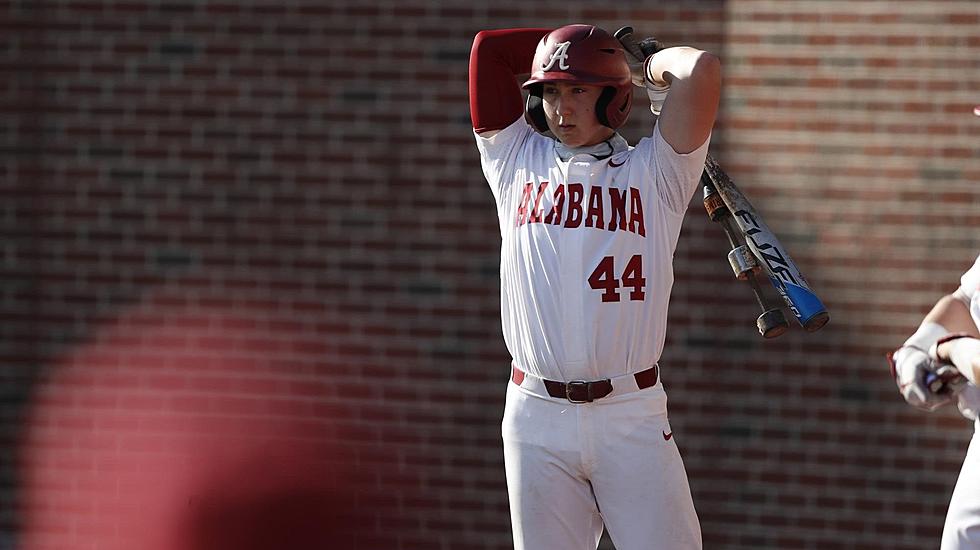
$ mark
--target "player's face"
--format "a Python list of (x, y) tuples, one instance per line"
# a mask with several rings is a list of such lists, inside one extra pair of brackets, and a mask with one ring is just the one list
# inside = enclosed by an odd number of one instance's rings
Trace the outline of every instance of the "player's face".
[(556, 82), (543, 84), (542, 93), (543, 104), (548, 126), (552, 133), (565, 145), (571, 147), (579, 147), (597, 144), (607, 139), (615, 132), (611, 129), (600, 124), (595, 113), (596, 102), (602, 91), (602, 86)]

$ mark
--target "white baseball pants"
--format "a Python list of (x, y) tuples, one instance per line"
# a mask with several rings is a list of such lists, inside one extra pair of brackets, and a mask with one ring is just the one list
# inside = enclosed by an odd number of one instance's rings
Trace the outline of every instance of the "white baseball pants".
[(536, 394), (511, 382), (508, 386), (502, 429), (505, 463), (515, 550), (596, 550), (604, 524), (618, 550), (701, 550), (700, 528), (682, 460), (668, 422), (666, 394), (660, 382), (650, 388), (579, 404)]
[(961, 471), (952, 495), (943, 531), (941, 550), (980, 550), (980, 418), (975, 422), (975, 431), (962, 466)]

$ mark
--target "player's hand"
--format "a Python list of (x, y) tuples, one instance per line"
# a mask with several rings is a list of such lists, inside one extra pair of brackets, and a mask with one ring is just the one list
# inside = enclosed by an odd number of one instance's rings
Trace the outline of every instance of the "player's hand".
[[(949, 403), (953, 400), (955, 393), (952, 386), (948, 384), (933, 384), (937, 391), (930, 391), (928, 378), (940, 375), (938, 366), (929, 355), (927, 351), (911, 346), (903, 346), (894, 352), (890, 357), (892, 371), (899, 389), (906, 402), (917, 408), (931, 412)], [(951, 373), (947, 370), (943, 372), (942, 376), (950, 377)]]
[(931, 357), (937, 361), (954, 365), (965, 378), (975, 383), (977, 379), (977, 374), (980, 370), (980, 340), (964, 333), (956, 333), (943, 338), (932, 345), (929, 351)]
[[(648, 37), (637, 41), (633, 35), (631, 27), (625, 27), (616, 32), (617, 37), (623, 46), (630, 69), (631, 80), (635, 86), (644, 88), (647, 92), (650, 103), (650, 108), (654, 115), (659, 115), (669, 91), (669, 84), (659, 84), (652, 81), (649, 77), (647, 66), (650, 57), (665, 47), (655, 37)], [(622, 33), (628, 28), (628, 32)]]
[(635, 55), (634, 51), (624, 38), (620, 38), (620, 41), (623, 45), (626, 58), (630, 69), (631, 79), (632, 83), (638, 87), (646, 87), (645, 68), (645, 56), (640, 58)]
[(929, 391), (934, 394), (958, 394), (969, 382), (954, 365), (946, 363), (938, 362), (932, 355), (933, 365), (938, 365), (936, 370), (926, 375), (926, 386)]

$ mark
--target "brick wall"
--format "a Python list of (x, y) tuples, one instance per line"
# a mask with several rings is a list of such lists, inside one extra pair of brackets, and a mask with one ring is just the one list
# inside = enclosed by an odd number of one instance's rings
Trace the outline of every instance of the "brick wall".
[[(698, 436), (684, 447), (708, 547), (729, 548), (935, 548), (949, 494), (972, 428), (952, 410), (928, 416), (902, 405), (883, 369), (882, 354), (907, 336), (939, 295), (951, 291), (977, 254), (978, 154), (980, 120), (970, 115), (978, 87), (978, 12), (971, 2), (725, 2), (723, 53), (726, 74), (722, 112), (713, 146), (724, 165), (752, 197), (803, 268), (831, 311), (832, 322), (817, 334), (792, 333), (772, 342), (760, 342), (751, 332), (744, 290), (728, 302), (729, 289), (700, 283), (698, 273), (717, 272), (715, 250), (700, 219), (690, 217), (677, 264), (679, 282), (671, 315), (690, 307), (690, 324), (673, 324), (666, 356), (683, 366), (683, 378), (669, 377), (674, 416)], [(729, 303), (716, 318), (710, 303), (719, 297)]]
[[(466, 70), (471, 37), (481, 28), (591, 21), (612, 30), (623, 24), (720, 53), (726, 85), (711, 150), (766, 216), (829, 307), (833, 321), (819, 332), (763, 341), (755, 334), (756, 305), (725, 266), (726, 240), (694, 199), (676, 255), (669, 335), (663, 362), (675, 432), (689, 472), (707, 548), (928, 548), (937, 546), (942, 518), (972, 428), (951, 410), (925, 416), (900, 403), (881, 355), (908, 335), (939, 294), (950, 291), (977, 253), (980, 120), (970, 115), (980, 83), (980, 18), (972, 1), (710, 1), (601, 7), (593, 2), (494, 2), (492, 9), (463, 2), (100, 2), (10, 1), (0, 7), (2, 257), (0, 268), (0, 548), (185, 548), (347, 547), (352, 548), (506, 548), (511, 544), (498, 429), (508, 360), (499, 330), (498, 231), (468, 125)], [(623, 132), (632, 140), (649, 131), (650, 117), (639, 107)]]

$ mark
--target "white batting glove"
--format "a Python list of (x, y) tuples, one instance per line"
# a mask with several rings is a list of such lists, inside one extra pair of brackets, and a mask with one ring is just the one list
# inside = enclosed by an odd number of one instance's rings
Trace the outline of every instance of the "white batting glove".
[(925, 350), (909, 346), (903, 346), (894, 352), (892, 359), (895, 378), (900, 392), (908, 404), (920, 409), (931, 412), (951, 402), (952, 394), (932, 393), (927, 386), (926, 378), (930, 373), (934, 373), (936, 369), (934, 362)]
[[(962, 415), (971, 420), (976, 420), (980, 409), (980, 389), (976, 386), (977, 372), (975, 366), (980, 360), (980, 341), (965, 333), (955, 333), (944, 336), (930, 347), (929, 353), (934, 360), (944, 362), (945, 368), (954, 369), (957, 377), (952, 382), (957, 399), (957, 407)], [(939, 357), (938, 350), (941, 345), (944, 349), (946, 361), (942, 361)]]
[[(940, 366), (929, 354), (929, 348), (937, 341), (949, 332), (938, 323), (928, 322), (922, 324), (916, 332), (897, 350), (890, 357), (892, 372), (899, 390), (906, 402), (917, 408), (931, 412), (951, 402), (955, 396), (946, 385), (937, 385), (938, 392), (931, 392), (926, 378), (936, 374)], [(943, 376), (950, 375), (947, 369)]]
[(654, 115), (659, 115), (668, 94), (670, 87), (670, 83), (657, 83), (652, 79), (649, 68), (653, 54), (644, 61), (644, 87), (646, 88), (648, 96), (650, 100), (650, 108)]
[(669, 85), (661, 90), (646, 89), (650, 100), (650, 108), (652, 113), (656, 115), (660, 114), (669, 90)]
[[(628, 49), (624, 49), (630, 70), (631, 80), (633, 84), (646, 90), (650, 101), (650, 108), (654, 115), (659, 115), (670, 87), (669, 84), (657, 84), (650, 77), (648, 68), (649, 60), (653, 55), (648, 56), (644, 59), (637, 58)], [(656, 50), (662, 49), (663, 46), (653, 38), (648, 38), (640, 42), (644, 44)]]
[(950, 363), (969, 381), (976, 384), (977, 365), (980, 365), (980, 340), (963, 333), (959, 334), (952, 334), (942, 338), (931, 346), (929, 352), (931, 357), (936, 361), (940, 360), (937, 352), (939, 345), (945, 344), (944, 349)]

